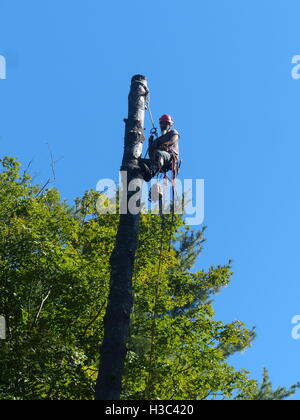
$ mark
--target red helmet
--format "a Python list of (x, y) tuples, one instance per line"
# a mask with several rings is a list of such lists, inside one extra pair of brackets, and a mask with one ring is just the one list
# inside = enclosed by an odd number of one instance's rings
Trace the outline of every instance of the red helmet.
[(173, 121), (171, 116), (167, 114), (165, 114), (161, 116), (159, 120), (159, 122), (166, 122), (172, 125), (173, 123), (174, 125), (174, 121)]

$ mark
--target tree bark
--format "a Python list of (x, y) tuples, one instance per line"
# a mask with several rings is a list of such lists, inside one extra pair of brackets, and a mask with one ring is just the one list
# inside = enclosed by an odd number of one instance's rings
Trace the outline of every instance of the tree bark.
[(148, 92), (146, 76), (136, 75), (132, 77), (128, 101), (128, 118), (124, 120), (125, 124), (124, 152), (121, 169), (123, 174), (122, 180), (123, 186), (123, 192), (121, 202), (122, 211), (120, 215), (120, 220), (116, 238), (115, 246), (110, 259), (111, 267), (111, 278), (110, 291), (106, 313), (104, 320), (104, 338), (100, 350), (100, 366), (96, 385), (95, 400), (119, 400), (121, 392), (121, 383), (127, 349), (126, 344), (128, 337), (130, 318), (133, 303), (132, 292), (132, 279), (135, 255), (138, 245), (138, 239), (140, 224), (140, 211), (133, 215), (128, 210), (130, 198), (134, 195), (134, 191), (128, 192), (128, 185), (135, 179), (142, 181), (142, 176), (138, 161), (142, 151), (142, 146), (145, 139), (144, 134), (144, 118), (146, 99)]

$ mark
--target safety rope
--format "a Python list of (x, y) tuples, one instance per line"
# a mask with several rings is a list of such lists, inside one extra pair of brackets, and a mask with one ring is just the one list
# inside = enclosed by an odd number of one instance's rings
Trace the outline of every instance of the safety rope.
[[(151, 393), (151, 384), (153, 376), (154, 349), (154, 345), (156, 334), (156, 326), (159, 292), (159, 286), (161, 281), (162, 261), (164, 246), (163, 248), (165, 229), (165, 218), (163, 212), (163, 207), (162, 198), (160, 194), (159, 203), (159, 211), (161, 219), (161, 233), (158, 260), (157, 279), (156, 277), (154, 296), (154, 304), (152, 316), (150, 344), (149, 367), (149, 371), (147, 383), (145, 391), (145, 396), (149, 398)], [(172, 174), (172, 180), (169, 179), (166, 172), (165, 172), (163, 176), (164, 188), (162, 189), (166, 190), (166, 184), (168, 179), (171, 182), (172, 186), (172, 215), (170, 229), (169, 246), (168, 253), (171, 247), (172, 229), (174, 222), (174, 213), (176, 189), (175, 184), (179, 167), (178, 162), (173, 156), (171, 168)], [(150, 104), (150, 92), (148, 92), (146, 99), (146, 108), (148, 111), (152, 127), (149, 134), (158, 138), (158, 131), (155, 126)], [(138, 272), (138, 259), (139, 255), (137, 255), (136, 267), (133, 282), (133, 306), (135, 299), (135, 290)], [(145, 156), (146, 157), (150, 148), (148, 146)], [(131, 324), (133, 321), (133, 313), (132, 315)], [(158, 172), (157, 179), (159, 179), (159, 174)], [(132, 325), (130, 325), (131, 330)]]
[[(145, 390), (145, 399), (149, 398), (151, 395), (153, 374), (154, 356), (155, 341), (156, 335), (157, 330), (156, 325), (158, 309), (159, 293), (159, 288), (161, 280), (162, 269), (163, 265), (164, 241), (166, 225), (165, 217), (163, 213), (162, 202), (162, 197), (160, 197), (159, 208), (161, 219), (160, 241), (158, 257), (158, 265), (156, 278), (155, 282), (154, 297), (154, 301), (151, 326), (150, 333), (149, 368), (147, 383)], [(133, 343), (131, 339), (132, 328), (134, 321), (134, 315), (135, 293), (137, 280), (139, 269), (139, 261), (140, 255), (138, 251), (135, 266), (135, 270), (133, 280), (133, 308), (131, 317), (131, 321), (129, 329), (129, 339), (128, 344), (131, 346)], [(172, 235), (173, 218), (173, 214), (170, 227), (170, 235)]]
[[(155, 127), (154, 121), (151, 109), (150, 102), (150, 91), (149, 91), (146, 97), (146, 110), (148, 111), (150, 119), (152, 126), (151, 130), (150, 131), (150, 135), (153, 136), (158, 137), (158, 132), (157, 127)], [(145, 159), (147, 155), (149, 150), (149, 144), (146, 151), (144, 157)]]
[(148, 92), (148, 94), (146, 98), (146, 108), (148, 111), (150, 118), (152, 126), (151, 131), (150, 129), (150, 134), (155, 136), (158, 137), (158, 131), (156, 126), (155, 126), (153, 117), (150, 105), (150, 92)]
[(162, 214), (161, 225), (161, 231), (160, 246), (159, 255), (158, 268), (157, 277), (155, 285), (154, 304), (153, 312), (152, 316), (151, 335), (150, 347), (149, 366), (149, 372), (146, 390), (145, 389), (146, 398), (150, 396), (150, 389), (152, 378), (152, 370), (154, 351), (154, 344), (156, 333), (156, 327), (157, 309), (159, 289), (159, 286), (161, 278), (162, 259), (163, 251), (163, 242), (165, 227), (164, 218)]

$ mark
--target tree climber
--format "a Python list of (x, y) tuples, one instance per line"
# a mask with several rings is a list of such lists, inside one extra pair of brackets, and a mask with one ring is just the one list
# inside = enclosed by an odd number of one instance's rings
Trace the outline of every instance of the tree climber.
[(156, 140), (152, 134), (149, 139), (149, 146), (148, 150), (150, 159), (141, 159), (140, 164), (145, 182), (146, 181), (150, 181), (156, 174), (160, 172), (164, 173), (170, 170), (176, 171), (179, 157), (179, 151), (178, 142), (180, 135), (175, 129), (172, 129), (174, 122), (170, 115), (165, 114), (160, 117), (159, 121), (161, 134)]

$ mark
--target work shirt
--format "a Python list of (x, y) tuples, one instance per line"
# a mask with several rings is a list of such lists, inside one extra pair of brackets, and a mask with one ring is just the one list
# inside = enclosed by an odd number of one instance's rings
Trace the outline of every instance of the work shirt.
[(152, 160), (153, 160), (155, 150), (159, 150), (169, 152), (167, 153), (173, 154), (178, 158), (179, 154), (179, 150), (178, 141), (180, 136), (178, 132), (174, 129), (171, 129), (170, 131), (154, 140), (149, 146), (149, 155)]

